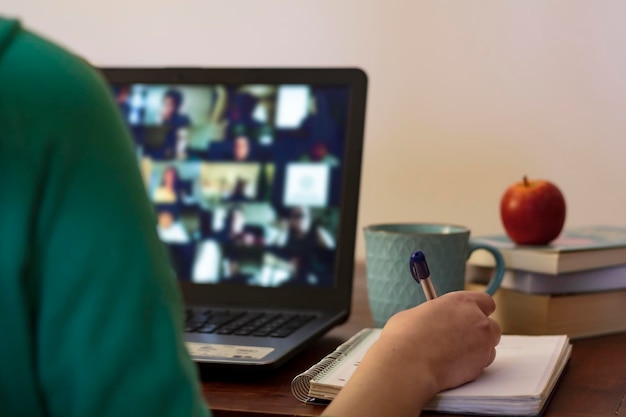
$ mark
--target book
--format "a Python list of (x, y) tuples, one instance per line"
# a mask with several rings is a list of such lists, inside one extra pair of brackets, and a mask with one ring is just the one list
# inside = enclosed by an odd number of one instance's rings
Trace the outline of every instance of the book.
[[(570, 356), (571, 345), (566, 335), (539, 336), (503, 335), (499, 344), (496, 348), (497, 352), (495, 361), (475, 380), (462, 386), (439, 393), (428, 402), (424, 410), (448, 413), (493, 415), (539, 415), (545, 406)], [(366, 328), (359, 332), (314, 366), (294, 378), (292, 382), (292, 391), (295, 397), (304, 402), (315, 400), (332, 400), (347, 382), (372, 344), (378, 339), (381, 329)]]
[[(626, 289), (626, 263), (624, 265), (572, 272), (554, 275), (521, 270), (506, 270), (499, 288), (505, 288), (532, 294), (565, 294), (601, 291), (619, 289)], [(487, 284), (494, 273), (494, 268), (474, 265), (468, 265), (466, 272), (466, 281), (472, 283)]]
[[(570, 339), (576, 339), (622, 332), (626, 330), (626, 289), (595, 292), (568, 294), (530, 294), (504, 288), (499, 288), (494, 295), (497, 310), (490, 316), (499, 323), (503, 333), (513, 334), (534, 335), (567, 334)], [(465, 289), (474, 290), (482, 290), (484, 286), (476, 284), (467, 284)]]
[[(522, 270), (556, 275), (562, 273), (579, 271), (626, 264), (626, 227), (608, 226), (587, 226), (575, 228), (566, 229), (561, 236), (549, 244), (540, 246), (517, 245), (505, 235), (498, 235), (477, 237), (472, 239), (478, 243), (486, 243), (498, 248), (502, 253), (507, 269)], [(470, 264), (482, 266), (494, 266), (493, 257), (485, 251), (474, 251), (469, 260)]]

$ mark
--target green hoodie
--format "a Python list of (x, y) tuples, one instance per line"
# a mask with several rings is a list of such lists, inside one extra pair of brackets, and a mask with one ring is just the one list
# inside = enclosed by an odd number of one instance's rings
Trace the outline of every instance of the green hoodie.
[(18, 22), (0, 19), (0, 416), (99, 416), (205, 416), (209, 413), (199, 388), (197, 372), (182, 342), (182, 306), (176, 283), (166, 259), (166, 253), (156, 234), (156, 222), (145, 192), (128, 133), (103, 80), (88, 64), (61, 48), (21, 28)]

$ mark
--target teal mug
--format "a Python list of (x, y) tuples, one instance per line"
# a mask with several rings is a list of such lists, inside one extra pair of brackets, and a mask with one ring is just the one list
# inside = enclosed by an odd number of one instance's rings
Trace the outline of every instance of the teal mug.
[(412, 278), (409, 267), (409, 260), (413, 252), (419, 250), (423, 252), (426, 258), (434, 287), (438, 295), (464, 289), (466, 262), (473, 251), (481, 249), (490, 252), (496, 260), (494, 274), (485, 290), (488, 294), (493, 295), (500, 285), (505, 271), (505, 265), (502, 255), (498, 249), (489, 245), (473, 242), (470, 238), (470, 230), (462, 226), (443, 224), (417, 223), (389, 224), (372, 225), (364, 228), (366, 252), (366, 271), (368, 296), (371, 312), (376, 326), (382, 327), (393, 314), (418, 305), (426, 301), (422, 287)]

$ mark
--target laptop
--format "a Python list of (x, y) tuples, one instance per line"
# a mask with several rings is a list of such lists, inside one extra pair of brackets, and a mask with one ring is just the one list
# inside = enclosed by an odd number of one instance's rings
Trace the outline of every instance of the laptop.
[(123, 117), (132, 133), (139, 168), (155, 210), (159, 237), (164, 243), (181, 288), (185, 307), (185, 342), (194, 361), (207, 366), (248, 369), (264, 369), (277, 367), (347, 318), (350, 313), (366, 97), (367, 77), (363, 71), (353, 68), (101, 68)]

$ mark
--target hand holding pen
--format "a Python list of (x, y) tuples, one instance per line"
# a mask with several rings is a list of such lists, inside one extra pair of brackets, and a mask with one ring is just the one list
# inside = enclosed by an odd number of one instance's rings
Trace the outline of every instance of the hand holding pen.
[[(358, 366), (357, 370), (324, 412), (325, 415), (419, 415), (425, 405), (436, 393), (464, 384), (477, 378), (494, 359), (496, 352), (495, 347), (500, 337), (500, 329), (497, 323), (488, 317), (495, 310), (495, 303), (488, 294), (480, 292), (451, 291), (432, 303), (428, 302), (397, 312), (386, 323), (379, 339), (369, 350)], [(427, 299), (431, 300), (437, 297), (430, 278), (430, 273), (424, 254), (419, 250), (411, 255), (409, 264), (412, 277), (421, 285)], [(392, 385), (390, 389), (380, 389), (380, 380)], [(391, 371), (393, 378), (388, 379)]]
[(430, 278), (430, 273), (424, 253), (421, 251), (416, 251), (411, 255), (409, 263), (411, 274), (414, 280), (420, 284), (427, 300), (431, 300), (438, 297), (437, 295)]

